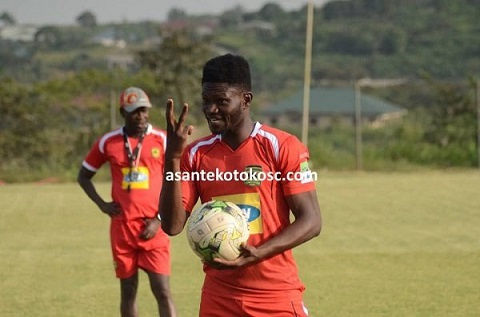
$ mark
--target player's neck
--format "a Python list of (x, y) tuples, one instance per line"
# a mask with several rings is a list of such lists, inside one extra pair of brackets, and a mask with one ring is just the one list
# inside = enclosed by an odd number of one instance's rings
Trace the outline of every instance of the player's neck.
[(140, 136), (146, 132), (146, 130), (144, 129), (139, 129), (136, 127), (130, 127), (126, 125), (123, 130), (127, 135), (128, 136), (133, 138), (137, 138), (142, 137)]
[(251, 134), (255, 125), (255, 123), (249, 116), (238, 128), (232, 131), (229, 131), (222, 135), (222, 141), (226, 143), (232, 150), (236, 150)]

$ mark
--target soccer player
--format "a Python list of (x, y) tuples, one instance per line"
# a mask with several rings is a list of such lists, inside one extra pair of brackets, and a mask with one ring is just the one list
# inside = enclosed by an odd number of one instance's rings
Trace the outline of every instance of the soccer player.
[[(122, 92), (120, 99), (120, 112), (124, 120), (124, 126), (100, 137), (93, 145), (83, 162), (78, 175), (78, 182), (87, 195), (99, 208), (102, 212), (111, 218), (110, 233), (112, 251), (116, 275), (120, 279), (121, 298), (120, 309), (122, 317), (131, 317), (138, 316), (136, 301), (138, 282), (138, 267), (147, 273), (152, 291), (157, 302), (160, 316), (167, 317), (176, 315), (169, 284), (170, 266), (170, 239), (159, 226), (152, 228), (146, 225), (156, 217), (163, 175), (166, 140), (165, 132), (155, 128), (148, 122), (149, 110), (152, 106), (148, 97), (142, 89), (135, 87), (129, 87)], [(113, 201), (107, 202), (97, 192), (92, 179), (103, 164), (109, 162), (112, 184), (111, 194)]]
[[(252, 120), (250, 110), (253, 97), (249, 64), (243, 57), (229, 54), (212, 58), (204, 65), (202, 83), (203, 111), (212, 134), (187, 145), (187, 137), (192, 133), (192, 127), (185, 124), (189, 106), (185, 104), (177, 121), (174, 117), (173, 101), (168, 99), (166, 112), (168, 145), (166, 151), (165, 172), (170, 174), (199, 172), (212, 173), (217, 169), (221, 171), (254, 176), (249, 179), (242, 178), (229, 181), (219, 179), (184, 182), (164, 180), (159, 207), (162, 228), (168, 235), (176, 235), (182, 231), (189, 215), (198, 199), (204, 202), (214, 199), (231, 201), (240, 206), (249, 218), (250, 237), (239, 258), (232, 261), (217, 259), (214, 267), (204, 263), (205, 278), (202, 290), (200, 316), (217, 317), (252, 316), (258, 317), (307, 316), (308, 312), (302, 300), (305, 287), (299, 279), (297, 266), (291, 252), (293, 248), (319, 235), (321, 228), (321, 217), (314, 181), (308, 166), (309, 151), (295, 136)], [(161, 222), (151, 222), (152, 227), (159, 226)], [(290, 222), (290, 210), (295, 218)]]

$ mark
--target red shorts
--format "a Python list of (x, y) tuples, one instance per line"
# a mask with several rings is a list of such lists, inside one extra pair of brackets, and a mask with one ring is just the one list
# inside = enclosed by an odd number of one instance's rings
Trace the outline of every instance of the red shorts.
[(275, 316), (276, 317), (308, 317), (308, 311), (304, 305), (302, 300), (288, 301), (270, 302), (252, 301), (221, 297), (208, 293), (202, 292), (199, 317), (233, 317), (244, 316), (267, 317)]
[(121, 217), (113, 217), (111, 222), (110, 231), (111, 245), (116, 275), (119, 278), (127, 278), (132, 276), (137, 272), (139, 268), (152, 272), (166, 275), (170, 275), (171, 271), (170, 254), (170, 239), (160, 228), (154, 238), (147, 240), (141, 240), (140, 235), (145, 226), (143, 219), (138, 219), (126, 221)]

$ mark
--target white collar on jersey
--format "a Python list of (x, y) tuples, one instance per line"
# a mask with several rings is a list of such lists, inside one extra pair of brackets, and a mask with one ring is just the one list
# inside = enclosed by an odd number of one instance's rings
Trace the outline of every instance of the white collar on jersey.
[(147, 127), (146, 132), (147, 135), (152, 133), (153, 129), (152, 125), (149, 123)]
[[(250, 135), (250, 137), (255, 137), (261, 128), (262, 126), (263, 125), (259, 122), (255, 122), (254, 127)], [(216, 139), (222, 140), (222, 134), (217, 134), (215, 138)]]
[(258, 133), (262, 126), (263, 125), (259, 122), (255, 122), (255, 124), (251, 134), (250, 133), (250, 137), (255, 137), (257, 133)]

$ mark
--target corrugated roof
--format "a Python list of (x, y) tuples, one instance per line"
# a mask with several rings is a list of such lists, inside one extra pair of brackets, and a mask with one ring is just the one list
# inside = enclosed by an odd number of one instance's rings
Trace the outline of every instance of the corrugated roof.
[[(353, 115), (355, 112), (355, 92), (353, 88), (343, 88), (333, 87), (331, 88), (324, 87), (311, 89), (310, 96), (310, 105), (309, 109), (311, 115)], [(373, 96), (368, 95), (362, 92), (361, 95), (361, 106), (363, 115), (374, 116), (389, 113), (404, 112), (404, 109), (396, 105)], [(265, 114), (270, 115), (274, 115), (284, 113), (293, 113), (297, 112), (301, 113), (303, 110), (303, 90), (272, 106), (265, 110)]]

